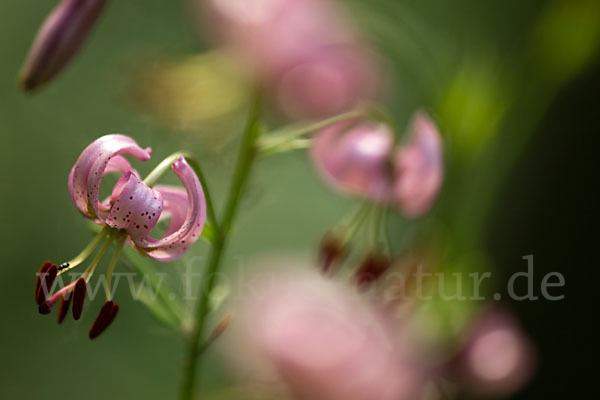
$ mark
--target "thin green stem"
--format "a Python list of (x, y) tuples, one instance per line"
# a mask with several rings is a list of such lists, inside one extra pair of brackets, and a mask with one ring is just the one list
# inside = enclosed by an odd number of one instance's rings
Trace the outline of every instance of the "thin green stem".
[(110, 288), (111, 284), (112, 274), (117, 263), (120, 255), (125, 243), (127, 236), (122, 234), (117, 243), (117, 247), (111, 259), (107, 268), (106, 279), (107, 284), (106, 285), (106, 300), (108, 301), (112, 300), (112, 296)]
[(75, 257), (71, 260), (67, 262), (68, 266), (62, 269), (59, 273), (59, 275), (64, 273), (77, 266), (87, 259), (96, 249), (101, 242), (111, 229), (107, 226), (102, 229), (82, 251)]
[(252, 166), (257, 154), (256, 142), (260, 133), (260, 125), (261, 101), (260, 96), (257, 96), (250, 111), (247, 124), (244, 132), (237, 161), (220, 227), (220, 234), (215, 236), (206, 272), (202, 281), (200, 295), (196, 309), (195, 324), (189, 338), (189, 349), (184, 367), (184, 375), (180, 395), (181, 400), (188, 400), (193, 398), (196, 384), (199, 356), (206, 348), (201, 342), (206, 326), (206, 319), (210, 310), (210, 298), (216, 283), (217, 273), (220, 267), (222, 258), (228, 239), (231, 227)]
[(97, 254), (95, 255), (90, 264), (84, 273), (86, 282), (88, 282), (93, 274), (95, 269), (101, 260), (107, 252), (119, 231), (115, 230), (116, 231), (110, 233), (109, 237)]
[(358, 118), (363, 117), (367, 114), (362, 110), (358, 110), (345, 113), (320, 121), (308, 124), (288, 126), (273, 132), (269, 134), (265, 134), (263, 139), (259, 142), (258, 146), (261, 151), (269, 151), (273, 148), (276, 148), (286, 143), (310, 133), (323, 129), (331, 125), (353, 118)]

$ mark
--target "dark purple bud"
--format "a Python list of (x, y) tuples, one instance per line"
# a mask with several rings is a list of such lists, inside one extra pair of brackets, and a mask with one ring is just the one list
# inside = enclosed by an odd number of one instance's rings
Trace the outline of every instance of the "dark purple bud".
[(20, 72), (19, 83), (24, 90), (30, 91), (40, 86), (58, 74), (74, 55), (82, 44), (104, 7), (106, 0), (62, 0), (59, 4), (46, 19), (37, 34), (24, 64)]

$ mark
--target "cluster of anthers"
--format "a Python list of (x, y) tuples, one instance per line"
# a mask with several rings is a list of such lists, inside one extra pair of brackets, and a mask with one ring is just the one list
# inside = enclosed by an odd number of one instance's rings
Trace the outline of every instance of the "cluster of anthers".
[[(128, 244), (141, 253), (158, 261), (171, 261), (181, 256), (200, 237), (206, 218), (206, 205), (202, 186), (193, 169), (183, 157), (165, 159), (145, 180), (141, 180), (138, 173), (122, 155), (130, 155), (141, 161), (150, 159), (151, 150), (140, 148), (132, 138), (123, 135), (114, 134), (101, 137), (89, 145), (82, 153), (72, 169), (69, 178), (69, 189), (73, 203), (83, 215), (103, 228), (75, 258), (59, 265), (45, 261), (36, 277), (35, 298), (41, 314), (48, 314), (56, 302), (61, 301), (58, 316), (59, 324), (63, 321), (71, 304), (74, 319), (78, 320), (82, 314), (88, 283), (102, 259), (110, 249), (115, 241), (117, 245), (106, 271), (106, 300), (89, 333), (91, 339), (95, 338), (109, 326), (117, 315), (119, 307), (112, 299), (111, 278), (122, 249)], [(87, 268), (78, 278), (51, 294), (58, 277), (81, 264), (99, 248)], [(117, 173), (123, 174), (112, 189), (111, 196), (103, 201), (99, 200), (100, 185), (104, 174)], [(170, 166), (185, 188), (153, 184)], [(158, 239), (151, 237), (150, 233), (159, 221), (170, 218), (164, 235)]]

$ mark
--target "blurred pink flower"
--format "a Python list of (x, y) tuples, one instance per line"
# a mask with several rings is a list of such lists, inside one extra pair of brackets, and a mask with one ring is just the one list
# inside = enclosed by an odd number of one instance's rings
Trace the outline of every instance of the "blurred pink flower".
[(38, 32), (20, 73), (20, 83), (24, 90), (33, 90), (50, 80), (62, 70), (80, 48), (105, 6), (106, 0), (62, 0), (59, 4), (46, 19)]
[(345, 45), (323, 47), (302, 59), (298, 59), (288, 68), (283, 70), (277, 79), (277, 99), (278, 103), (285, 113), (295, 118), (319, 118), (337, 114), (355, 107), (359, 100), (371, 97), (375, 93), (373, 71), (373, 61), (367, 52), (355, 46)]
[(393, 134), (386, 125), (362, 121), (355, 119), (336, 124), (317, 133), (311, 148), (311, 156), (318, 170), (327, 182), (341, 193), (362, 196), (374, 202), (397, 206), (405, 217), (412, 218), (418, 217), (428, 212), (435, 200), (440, 189), (443, 177), (442, 143), (438, 130), (428, 116), (423, 112), (418, 112), (411, 123), (408, 141), (395, 151), (393, 145)]
[(304, 266), (304, 270), (270, 272), (264, 281), (254, 288), (252, 296), (244, 297), (239, 310), (234, 314), (241, 316), (241, 326), (238, 338), (240, 346), (257, 348), (251, 362), (256, 362), (257, 357), (268, 364), (294, 395), (304, 399), (319, 400), (399, 400), (416, 398), (422, 387), (425, 375), (414, 348), (402, 332), (395, 330), (387, 319), (353, 291), (328, 280), (316, 272), (305, 272), (309, 269)]
[(409, 129), (409, 141), (399, 149), (396, 155), (395, 164), (394, 200), (406, 217), (418, 217), (428, 212), (433, 204), (441, 187), (443, 176), (442, 141), (436, 126), (424, 112), (418, 112), (414, 118)]
[(393, 134), (386, 125), (356, 120), (349, 120), (329, 127), (320, 132), (315, 136), (311, 151), (312, 159), (326, 181), (342, 193), (364, 196), (378, 202), (386, 202), (390, 195), (391, 170), (390, 155), (393, 148)]
[(223, 42), (239, 60), (269, 88), (285, 113), (295, 118), (319, 117), (341, 113), (374, 94), (376, 85), (375, 63), (372, 56), (363, 48), (360, 40), (335, 2), (330, 0), (210, 0), (205, 7), (201, 2), (203, 14), (208, 14), (207, 23), (217, 35), (219, 41)]
[(495, 396), (507, 396), (521, 388), (532, 376), (535, 364), (535, 355), (532, 344), (520, 329), (516, 321), (507, 313), (499, 309), (493, 308), (484, 311), (475, 322), (467, 334), (467, 341), (458, 358), (458, 373), (460, 379), (468, 390), (478, 395)]

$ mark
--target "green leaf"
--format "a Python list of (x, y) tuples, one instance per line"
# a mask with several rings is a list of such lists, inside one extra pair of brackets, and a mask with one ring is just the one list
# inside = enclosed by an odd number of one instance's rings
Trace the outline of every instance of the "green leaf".
[(151, 295), (150, 291), (145, 287), (137, 300), (141, 302), (155, 318), (158, 322), (168, 327), (178, 331), (180, 328), (180, 323), (166, 307), (162, 303), (159, 298)]

